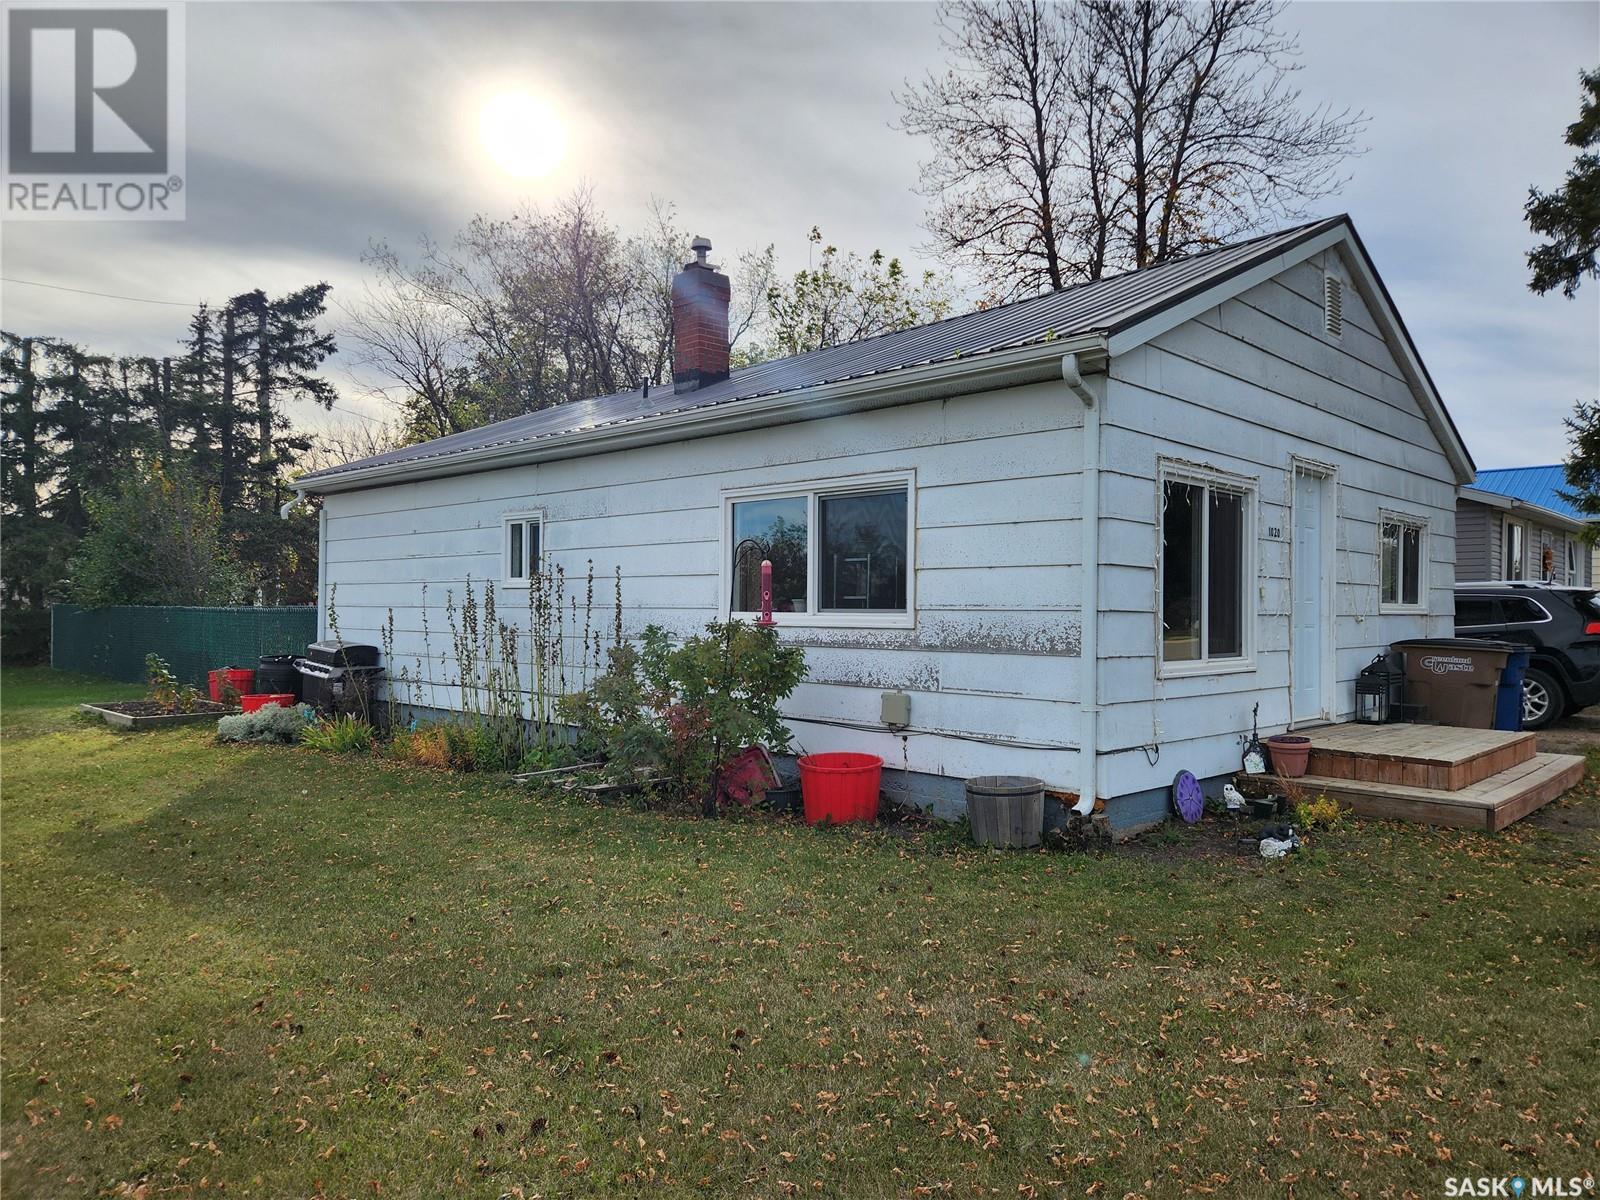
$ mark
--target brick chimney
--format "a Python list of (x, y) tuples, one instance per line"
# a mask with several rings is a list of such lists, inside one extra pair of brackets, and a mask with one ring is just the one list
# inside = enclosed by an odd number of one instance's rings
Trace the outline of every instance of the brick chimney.
[(711, 385), (729, 378), (729, 310), (731, 291), (729, 279), (709, 264), (707, 258), (712, 243), (704, 237), (695, 237), (690, 245), (697, 258), (684, 266), (674, 279), (672, 293), (673, 302), (674, 350), (673, 378), (676, 391), (680, 393)]

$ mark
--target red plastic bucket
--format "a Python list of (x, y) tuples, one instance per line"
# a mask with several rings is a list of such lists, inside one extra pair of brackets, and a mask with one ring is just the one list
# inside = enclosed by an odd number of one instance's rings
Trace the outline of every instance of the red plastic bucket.
[(878, 814), (880, 782), (883, 760), (875, 755), (860, 753), (825, 753), (801, 757), (798, 761), (805, 818), (808, 824), (876, 821)]
[(278, 705), (284, 708), (289, 708), (294, 706), (296, 699), (293, 693), (265, 693), (244, 695), (240, 697), (241, 712), (248, 713), (257, 711), (269, 705)]
[(221, 702), (222, 677), (223, 672), (219, 669), (208, 671), (209, 695), (212, 702)]

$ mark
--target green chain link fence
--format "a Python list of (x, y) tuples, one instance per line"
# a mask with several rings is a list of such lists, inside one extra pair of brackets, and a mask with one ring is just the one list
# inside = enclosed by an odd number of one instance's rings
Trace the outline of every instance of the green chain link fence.
[(153, 651), (166, 660), (179, 680), (204, 688), (209, 670), (227, 666), (255, 668), (260, 655), (298, 653), (317, 636), (317, 609), (313, 606), (279, 607), (187, 607), (119, 606), (90, 609), (60, 603), (51, 608), (51, 665), (56, 669), (90, 674), (131, 682), (143, 681), (145, 656)]

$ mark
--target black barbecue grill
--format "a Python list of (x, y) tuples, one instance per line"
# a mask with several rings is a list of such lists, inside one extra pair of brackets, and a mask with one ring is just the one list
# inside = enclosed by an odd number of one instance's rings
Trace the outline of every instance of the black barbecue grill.
[(305, 702), (330, 715), (351, 714), (370, 721), (374, 710), (373, 700), (376, 686), (383, 674), (378, 646), (327, 639), (308, 644), (305, 655), (296, 659), (294, 664), (302, 682), (302, 697)]

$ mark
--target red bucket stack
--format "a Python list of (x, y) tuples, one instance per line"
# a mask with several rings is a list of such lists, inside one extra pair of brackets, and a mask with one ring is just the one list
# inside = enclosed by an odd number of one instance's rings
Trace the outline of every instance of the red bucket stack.
[(223, 701), (223, 692), (225, 687), (231, 688), (236, 694), (242, 697), (252, 693), (254, 685), (254, 670), (229, 667), (210, 671), (208, 677), (211, 701), (219, 703)]

